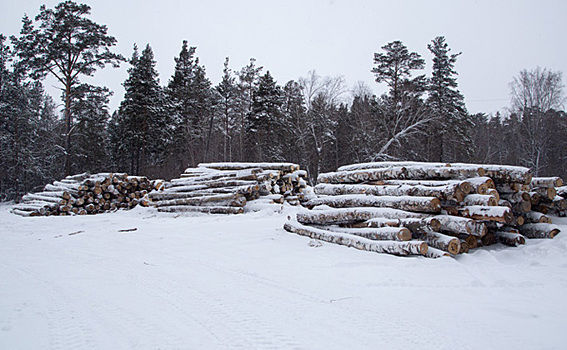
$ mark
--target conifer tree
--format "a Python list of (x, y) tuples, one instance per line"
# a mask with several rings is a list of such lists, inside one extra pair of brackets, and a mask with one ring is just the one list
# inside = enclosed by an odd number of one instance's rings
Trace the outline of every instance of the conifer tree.
[(281, 142), (280, 133), (286, 128), (282, 125), (283, 121), (283, 117), (281, 109), (282, 105), (282, 90), (276, 83), (268, 70), (264, 75), (260, 77), (257, 90), (253, 97), (252, 109), (247, 118), (246, 133), (249, 147), (247, 147), (249, 154), (246, 158), (255, 161), (279, 161), (283, 160), (283, 150)]
[(232, 161), (233, 157), (233, 138), (235, 134), (236, 120), (236, 115), (238, 106), (237, 102), (238, 92), (235, 78), (228, 66), (229, 62), (229, 58), (227, 56), (224, 63), (223, 76), (221, 81), (215, 88), (219, 96), (218, 111), (222, 125), (222, 157), (223, 161)]
[(129, 75), (124, 83), (125, 93), (124, 98), (120, 105), (118, 114), (112, 124), (114, 128), (113, 135), (113, 143), (123, 143), (123, 145), (114, 145), (114, 149), (121, 152), (114, 155), (119, 165), (119, 169), (128, 171), (133, 174), (141, 174), (150, 175), (151, 170), (157, 171), (156, 168), (163, 162), (165, 151), (169, 141), (167, 116), (163, 109), (165, 101), (163, 91), (159, 84), (158, 74), (155, 68), (156, 64), (151, 46), (148, 44), (139, 56), (136, 46), (130, 62), (132, 66), (128, 71)]
[(241, 69), (237, 74), (239, 79), (238, 84), (238, 108), (237, 121), (238, 143), (238, 156), (239, 160), (246, 160), (245, 155), (246, 133), (246, 121), (247, 117), (252, 111), (253, 96), (257, 90), (259, 81), (260, 73), (264, 67), (256, 67), (256, 59), (251, 58), (249, 64)]
[(430, 136), (432, 142), (433, 160), (441, 162), (446, 161), (454, 161), (469, 150), (471, 142), (469, 130), (472, 126), (472, 122), (467, 112), (464, 101), (464, 96), (459, 92), (456, 77), (458, 73), (454, 70), (454, 66), (460, 53), (451, 54), (444, 37), (438, 36), (428, 46), (429, 51), (433, 54), (433, 65), (432, 76), (429, 80), (428, 89), (429, 96), (427, 101), (432, 111), (438, 118), (432, 125)]
[(43, 78), (49, 74), (54, 76), (62, 85), (64, 108), (64, 143), (65, 155), (64, 170), (67, 175), (71, 173), (72, 137), (74, 124), (72, 108), (72, 91), (74, 86), (79, 84), (78, 80), (80, 76), (92, 76), (98, 68), (103, 68), (107, 63), (117, 68), (119, 63), (124, 60), (122, 56), (111, 52), (110, 48), (115, 45), (117, 41), (114, 37), (107, 35), (107, 27), (96, 23), (87, 17), (90, 13), (91, 8), (85, 4), (78, 4), (69, 0), (60, 3), (53, 9), (49, 9), (42, 5), (39, 14), (34, 18), (39, 27), (35, 28), (33, 22), (26, 16), (22, 19), (23, 24), (19, 38), (12, 38), (21, 61), (18, 63), (30, 70), (32, 78)]

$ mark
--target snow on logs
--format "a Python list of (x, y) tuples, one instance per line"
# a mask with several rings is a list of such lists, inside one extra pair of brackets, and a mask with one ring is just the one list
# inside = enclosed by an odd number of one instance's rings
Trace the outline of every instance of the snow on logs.
[(235, 214), (242, 213), (247, 202), (261, 197), (267, 199), (271, 202), (280, 204), (286, 201), (294, 206), (304, 200), (302, 191), (307, 187), (306, 177), (307, 173), (299, 168), (298, 164), (286, 163), (201, 163), (195, 168), (189, 168), (178, 178), (166, 183), (163, 191), (155, 192), (150, 195), (154, 205), (162, 212), (198, 212), (228, 214)]
[[(297, 224), (305, 235), (314, 238), (320, 236), (326, 241), (336, 243), (337, 238), (333, 234), (350, 237), (355, 236), (378, 241), (396, 241), (400, 236), (380, 235), (371, 230), (386, 230), (405, 228), (411, 232), (412, 240), (428, 244), (429, 248), (424, 255), (430, 257), (454, 256), (476, 248), (497, 243), (513, 246), (524, 244), (526, 238), (553, 238), (559, 231), (544, 214), (548, 211), (561, 214), (567, 210), (567, 188), (559, 178), (533, 178), (530, 169), (516, 166), (407, 162), (379, 162), (342, 166), (336, 172), (320, 174), (314, 191), (317, 196), (303, 204), (312, 210), (300, 210), (296, 216), (297, 223), (287, 222), (286, 230), (297, 233)], [(381, 252), (389, 251), (366, 249)]]
[(131, 209), (139, 204), (145, 206), (149, 205), (148, 193), (161, 185), (160, 181), (151, 181), (145, 177), (135, 176), (129, 176), (124, 173), (101, 173), (95, 174), (83, 173), (75, 175), (68, 176), (60, 181), (55, 181), (51, 184), (47, 184), (42, 192), (36, 193), (29, 193), (23, 196), (21, 202), (12, 207), (12, 213), (23, 216), (35, 216), (85, 214), (93, 214), (120, 209)]

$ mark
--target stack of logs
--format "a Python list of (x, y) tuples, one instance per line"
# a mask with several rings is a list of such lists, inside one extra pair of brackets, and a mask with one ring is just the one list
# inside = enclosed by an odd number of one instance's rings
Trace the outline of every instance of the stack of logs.
[(559, 216), (566, 216), (567, 210), (567, 186), (563, 186), (563, 182), (561, 178), (557, 177), (547, 177), (543, 178), (532, 178), (532, 191), (529, 193), (531, 202), (534, 209), (545, 214), (551, 214)]
[[(457, 164), (409, 162), (381, 162), (349, 165), (339, 168), (337, 172), (320, 174), (314, 191), (319, 197), (308, 201), (304, 205), (312, 210), (299, 211), (295, 218), (284, 225), (285, 230), (316, 239), (371, 251), (401, 255), (424, 255), (428, 257), (436, 257), (466, 253), (471, 249), (499, 242), (511, 246), (524, 244), (526, 238), (552, 238), (560, 231), (542, 211), (549, 206), (556, 208), (555, 187), (559, 182), (550, 183), (548, 178), (532, 178), (529, 168), (493, 165)], [(548, 188), (553, 188), (545, 197), (541, 194)]]
[(162, 212), (197, 212), (231, 214), (243, 213), (246, 202), (257, 199), (261, 197), (275, 203), (282, 203), (286, 201), (295, 206), (303, 200), (302, 192), (307, 185), (305, 179), (308, 173), (299, 169), (299, 165), (290, 163), (203, 163), (194, 168), (188, 168), (179, 178), (165, 184), (165, 190), (150, 194), (153, 204)]
[(92, 175), (88, 173), (68, 176), (60, 181), (55, 181), (51, 184), (47, 184), (42, 192), (25, 194), (22, 198), (22, 202), (13, 206), (12, 212), (19, 215), (24, 216), (73, 215), (97, 214), (102, 212), (113, 211), (121, 208), (128, 209), (132, 208), (139, 204), (143, 206), (149, 206), (148, 193), (156, 187), (160, 188), (164, 184), (160, 182), (151, 182), (146, 177), (136, 176), (129, 176), (124, 173), (100, 173)]

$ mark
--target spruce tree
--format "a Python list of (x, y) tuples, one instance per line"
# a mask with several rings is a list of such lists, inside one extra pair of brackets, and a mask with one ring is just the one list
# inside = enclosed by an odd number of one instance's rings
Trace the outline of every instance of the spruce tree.
[(238, 84), (238, 107), (237, 122), (238, 144), (238, 159), (242, 161), (246, 159), (245, 151), (246, 137), (246, 123), (248, 115), (252, 112), (253, 97), (257, 90), (259, 81), (260, 73), (264, 67), (256, 67), (256, 59), (251, 58), (249, 64), (241, 69), (237, 74), (239, 79)]
[(471, 140), (469, 131), (472, 126), (472, 122), (467, 112), (464, 101), (464, 96), (459, 92), (456, 77), (457, 73), (454, 69), (457, 58), (461, 53), (450, 54), (451, 50), (443, 37), (439, 35), (428, 46), (429, 51), (433, 54), (433, 65), (432, 76), (429, 80), (428, 89), (429, 96), (427, 101), (433, 113), (437, 116), (437, 120), (432, 126), (430, 136), (432, 142), (433, 160), (441, 162), (446, 161), (453, 161), (464, 156), (470, 148)]
[(266, 74), (260, 77), (257, 90), (253, 96), (252, 110), (248, 115), (246, 128), (246, 132), (248, 143), (248, 154), (247, 159), (255, 161), (279, 161), (283, 160), (283, 149), (280, 138), (281, 132), (286, 128), (282, 125), (283, 121), (283, 115), (281, 110), (282, 104), (282, 90), (276, 83), (268, 70)]
[(218, 109), (218, 113), (220, 117), (222, 126), (222, 157), (223, 161), (233, 161), (233, 138), (235, 134), (236, 115), (238, 106), (237, 102), (238, 92), (235, 78), (228, 66), (229, 62), (229, 58), (227, 57), (224, 63), (223, 76), (221, 81), (215, 88), (219, 98)]
[(114, 154), (115, 159), (119, 161), (119, 169), (127, 170), (133, 174), (140, 174), (151, 175), (152, 170), (159, 173), (158, 167), (163, 162), (166, 148), (168, 144), (168, 123), (167, 116), (163, 108), (165, 101), (163, 91), (159, 84), (158, 74), (155, 68), (156, 62), (151, 48), (149, 43), (139, 56), (136, 46), (130, 62), (132, 66), (128, 71), (129, 75), (124, 83), (125, 93), (124, 98), (120, 105), (118, 114), (112, 124), (114, 129), (113, 134), (114, 142), (124, 143), (123, 147), (115, 145), (113, 148), (125, 153)]

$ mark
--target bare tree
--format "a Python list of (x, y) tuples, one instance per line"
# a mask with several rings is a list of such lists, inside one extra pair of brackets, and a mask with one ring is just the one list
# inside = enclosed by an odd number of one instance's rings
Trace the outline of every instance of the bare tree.
[(538, 67), (536, 69), (529, 71), (525, 69), (520, 72), (513, 80), (510, 84), (511, 94), (511, 103), (514, 110), (518, 111), (526, 109), (537, 109), (542, 112), (546, 112), (551, 109), (561, 109), (566, 101), (562, 79), (562, 72), (558, 71), (552, 71)]
[(313, 102), (315, 98), (323, 98), (327, 104), (335, 105), (340, 102), (343, 95), (348, 92), (344, 77), (340, 76), (333, 77), (325, 76), (327, 77), (322, 77), (317, 74), (315, 70), (308, 71), (307, 77), (302, 77), (298, 79), (304, 99), (307, 111), (311, 110)]

